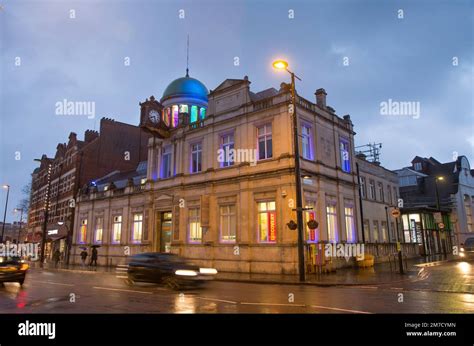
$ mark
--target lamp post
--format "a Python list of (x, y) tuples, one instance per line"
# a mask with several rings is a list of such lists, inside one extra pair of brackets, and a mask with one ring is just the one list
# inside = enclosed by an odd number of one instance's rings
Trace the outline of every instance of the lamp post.
[(298, 256), (299, 280), (303, 283), (305, 280), (304, 246), (303, 215), (302, 197), (301, 184), (300, 156), (299, 154), (298, 127), (296, 108), (296, 101), (295, 78), (301, 81), (301, 79), (288, 69), (288, 63), (283, 60), (278, 60), (273, 62), (273, 68), (281, 70), (286, 70), (291, 76), (291, 92), (292, 112), (294, 152), (295, 164), (296, 197), (297, 228), (298, 234)]
[[(440, 199), (438, 187), (438, 181), (444, 181), (444, 177), (442, 176), (436, 176), (435, 179), (435, 183), (436, 201), (437, 210), (441, 215), (440, 203)], [(441, 239), (441, 231), (442, 231), (441, 229), (438, 236), (439, 240), (439, 245), (445, 255), (446, 255), (446, 247), (444, 246), (442, 246)]]
[(21, 212), (20, 215), (20, 224), (18, 232), (17, 240), (17, 244), (19, 244), (20, 240), (20, 238), (22, 227), (22, 222), (23, 208), (15, 208), (14, 211), (16, 212), (20, 211)]
[(0, 243), (3, 243), (4, 233), (5, 228), (6, 216), (8, 204), (9, 194), (10, 186), (6, 184), (5, 183), (2, 187), (7, 189), (7, 193), (5, 207), (3, 221), (2, 228), (2, 232), (0, 240)]

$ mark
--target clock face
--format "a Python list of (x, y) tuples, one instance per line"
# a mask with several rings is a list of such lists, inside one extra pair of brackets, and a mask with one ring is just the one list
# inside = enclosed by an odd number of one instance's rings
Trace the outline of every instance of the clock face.
[(160, 116), (159, 118), (159, 113), (155, 110), (150, 110), (148, 116), (149, 118), (152, 123), (156, 124), (159, 122)]

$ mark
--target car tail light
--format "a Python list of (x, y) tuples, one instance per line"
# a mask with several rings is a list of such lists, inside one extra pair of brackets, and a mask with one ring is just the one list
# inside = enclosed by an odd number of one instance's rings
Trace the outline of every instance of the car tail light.
[(29, 265), (25, 263), (22, 263), (20, 269), (20, 271), (25, 271), (29, 269)]

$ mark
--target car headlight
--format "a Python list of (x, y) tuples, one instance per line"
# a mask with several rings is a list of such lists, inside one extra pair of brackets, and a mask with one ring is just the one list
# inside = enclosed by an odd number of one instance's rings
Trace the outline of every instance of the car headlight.
[(211, 275), (215, 275), (219, 272), (216, 269), (212, 268), (200, 268), (200, 273), (202, 274)]
[(176, 270), (175, 273), (176, 275), (181, 276), (196, 276), (199, 274), (195, 271), (191, 270)]
[(25, 271), (29, 269), (29, 265), (25, 263), (23, 263), (20, 268), (20, 271)]

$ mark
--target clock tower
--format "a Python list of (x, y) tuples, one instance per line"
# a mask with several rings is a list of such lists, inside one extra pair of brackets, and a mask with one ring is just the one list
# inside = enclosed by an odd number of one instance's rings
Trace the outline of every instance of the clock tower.
[(157, 136), (161, 138), (165, 138), (169, 137), (169, 127), (163, 122), (162, 118), (163, 106), (157, 101), (153, 95), (148, 100), (148, 98), (143, 102), (139, 103), (141, 108), (140, 123), (140, 127)]

